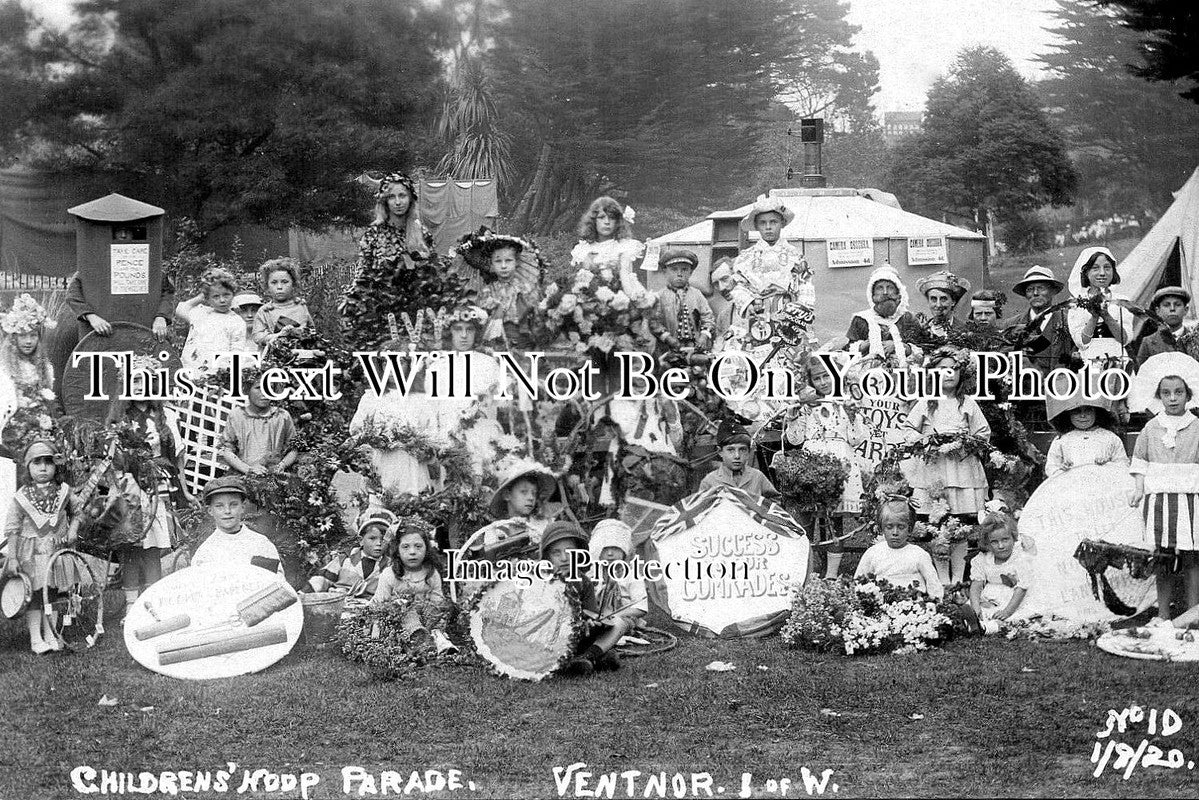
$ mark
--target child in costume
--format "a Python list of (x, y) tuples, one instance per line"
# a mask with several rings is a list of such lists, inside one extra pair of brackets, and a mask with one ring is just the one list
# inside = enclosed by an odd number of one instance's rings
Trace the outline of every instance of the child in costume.
[[(738, 255), (732, 269), (739, 283), (754, 296), (773, 291), (788, 294), (793, 301), (815, 308), (816, 300), (811, 271), (799, 250), (782, 238), (782, 230), (794, 220), (795, 214), (780, 198), (761, 196), (739, 226), (744, 233), (755, 231), (761, 236), (755, 244)], [(766, 309), (770, 313), (777, 311), (781, 304), (777, 299), (769, 302)]]
[(983, 326), (998, 329), (1006, 299), (1005, 295), (990, 289), (986, 289), (974, 293), (971, 299), (971, 310), (967, 319), (979, 326)]
[[(608, 574), (599, 589), (598, 600), (601, 615), (613, 614), (613, 618), (624, 620), (630, 629), (640, 626), (648, 612), (648, 596), (644, 581), (631, 577), (617, 578)], [(626, 562), (633, 556), (632, 529), (620, 520), (606, 519), (596, 524), (592, 532), (588, 547), (593, 564), (611, 564), (617, 562)]]
[(275, 545), (265, 536), (244, 525), (247, 494), (242, 476), (227, 476), (211, 480), (204, 489), (202, 499), (217, 528), (198, 547), (191, 560), (191, 566), (212, 565), (249, 564), (283, 575), (282, 561)]
[[(957, 348), (947, 347), (935, 350), (926, 363), (926, 367), (942, 369), (941, 393), (939, 398), (916, 400), (906, 419), (906, 439), (909, 443), (926, 442), (936, 435), (968, 435), (988, 441), (992, 431), (977, 402), (971, 396), (975, 377), (969, 352)], [(980, 520), (989, 489), (983, 466), (978, 456), (960, 453), (960, 443), (946, 442), (937, 453), (911, 460), (905, 470), (921, 513), (930, 513), (935, 494), (943, 490), (949, 513), (961, 517), (964, 524), (971, 525)], [(950, 582), (957, 582), (964, 575), (967, 541), (952, 542), (950, 553)], [(958, 444), (958, 452), (954, 452), (953, 444)]]
[(291, 445), (295, 434), (295, 426), (289, 412), (266, 399), (256, 375), (248, 372), (244, 377), (244, 389), (247, 393), (247, 405), (243, 408), (235, 408), (230, 414), (222, 434), (219, 454), (232, 469), (241, 474), (261, 474), (285, 472), (298, 458), (298, 451)]
[(698, 263), (697, 255), (688, 250), (671, 250), (662, 255), (660, 265), (667, 275), (667, 287), (657, 293), (659, 301), (655, 314), (650, 323), (650, 330), (657, 340), (661, 349), (667, 351), (679, 351), (685, 349), (709, 351), (712, 346), (715, 323), (715, 317), (707, 300), (699, 290), (689, 284), (690, 278)]
[(210, 268), (203, 273), (200, 281), (201, 293), (177, 306), (176, 315), (188, 323), (190, 328), (181, 356), (183, 367), (199, 373), (218, 370), (227, 354), (246, 351), (247, 347), (245, 326), (242, 318), (231, 311), (233, 298), (237, 293), (236, 279), (229, 271), (218, 268)]
[(531, 342), (526, 319), (541, 301), (540, 284), (544, 265), (534, 243), (518, 237), (498, 234), (482, 227), (478, 232), (464, 236), (453, 252), (465, 263), (462, 272), (468, 276), (467, 290), (476, 292), (476, 303), (488, 312), (489, 319), (483, 334), (483, 343), (498, 342), (517, 349), (526, 349)]
[[(1196, 405), (1195, 387), (1199, 385), (1199, 363), (1182, 353), (1163, 353), (1150, 358), (1134, 378), (1129, 404), (1132, 411), (1144, 407), (1157, 412), (1137, 437), (1130, 470), (1137, 483), (1129, 505), (1142, 507), (1146, 534), (1163, 561), (1156, 574), (1158, 609), (1157, 624), (1166, 625), (1170, 619), (1176, 579), (1181, 576), (1185, 578), (1186, 609), (1199, 605), (1199, 537), (1196, 532), (1196, 508), (1199, 503), (1199, 419), (1188, 410)], [(1144, 399), (1152, 390), (1152, 400)]]
[[(860, 461), (853, 448), (868, 437), (868, 431), (852, 401), (826, 399), (834, 388), (833, 379), (821, 358), (811, 353), (806, 361), (808, 383), (816, 395), (816, 401), (795, 407), (795, 416), (789, 416), (783, 428), (787, 443), (800, 446), (806, 451), (831, 455), (841, 460), (849, 469), (839, 505), (832, 512), (838, 516), (843, 527), (848, 519), (860, 513), (862, 495), (864, 491)], [(844, 549), (842, 540), (838, 535), (828, 549), (825, 578), (837, 577)], [(835, 353), (828, 356), (839, 356), (838, 361), (844, 365), (845, 353)], [(774, 457), (775, 462), (785, 454), (781, 449)]]
[(604, 196), (596, 199), (582, 216), (578, 226), (580, 240), (571, 253), (571, 266), (589, 270), (595, 274), (603, 284), (614, 290), (621, 290), (632, 301), (636, 302), (646, 294), (646, 289), (634, 272), (633, 263), (645, 253), (644, 245), (632, 237), (631, 230), (635, 216), (632, 208), (623, 207), (613, 198)]
[(488, 511), (496, 521), (483, 528), (481, 546), (472, 549), (473, 557), (495, 559), (517, 554), (536, 547), (549, 521), (545, 514), (545, 505), (557, 486), (556, 478), (548, 468), (534, 462), (522, 461), (510, 467), (490, 499)]
[[(82, 509), (59, 471), (64, 460), (56, 445), (46, 440), (35, 440), (24, 452), (23, 461), (26, 481), (16, 493), (6, 522), (7, 550), (8, 557), (5, 563), (5, 575), (21, 574), (28, 578), (32, 589), (38, 593), (48, 584), (51, 589), (64, 588), (81, 581), (77, 570), (59, 560), (50, 575), (46, 574), (54, 552), (71, 545), (71, 521)], [(40, 602), (24, 613), (32, 651), (38, 655), (61, 649), (62, 645), (54, 631), (53, 620), (47, 617)]]
[(700, 483), (700, 491), (719, 485), (726, 485), (741, 489), (752, 496), (771, 498), (778, 497), (779, 493), (766, 475), (759, 470), (749, 465), (751, 454), (751, 438), (743, 426), (726, 420), (719, 426), (717, 436), (718, 454), (721, 464), (718, 468), (707, 474)]
[(355, 598), (374, 598), (380, 579), (386, 570), (385, 545), (399, 521), (393, 513), (384, 509), (371, 509), (364, 512), (358, 520), (358, 546), (354, 548), (344, 557), (337, 553), (333, 553), (321, 572), (309, 579), (309, 588), (315, 592), (338, 591)]
[(452, 606), (443, 591), (440, 559), (433, 536), (433, 530), (418, 518), (408, 518), (400, 522), (388, 550), (390, 568), (383, 571), (371, 603), (372, 607), (379, 608), (391, 603), (405, 604), (406, 608), (401, 623), (404, 633), (412, 645), (419, 647), (428, 642), (440, 653), (455, 649), (444, 632)]
[[(595, 585), (586, 574), (581, 574), (577, 582), (571, 583), (577, 593), (588, 628), (577, 647), (576, 654), (565, 666), (563, 671), (568, 675), (585, 676), (597, 670), (619, 670), (620, 662), (615, 650), (620, 638), (633, 629), (630, 620), (616, 615), (605, 617), (601, 611)], [(539, 553), (541, 560), (550, 562), (559, 577), (568, 579), (572, 551), (588, 549), (589, 536), (574, 523), (559, 521), (548, 526), (542, 539)]]
[(289, 332), (311, 327), (313, 323), (306, 301), (297, 297), (300, 284), (299, 263), (294, 259), (285, 257), (268, 260), (259, 268), (259, 280), (269, 301), (260, 307), (254, 317), (252, 337), (253, 343), (263, 349)]
[(855, 573), (855, 578), (869, 576), (884, 579), (897, 586), (914, 586), (934, 598), (941, 598), (944, 593), (943, 585), (927, 551), (909, 542), (910, 535), (915, 521), (915, 512), (906, 499), (887, 499), (879, 506), (877, 522), (883, 541), (870, 546), (862, 555)]
[(1036, 569), (1031, 556), (1020, 541), (1015, 520), (1005, 512), (987, 515), (981, 526), (980, 543), (983, 550), (971, 560), (970, 606), (983, 623), (984, 633), (998, 633), (998, 626), (994, 623), (1015, 618), (1033, 585)]
[(1049, 478), (1073, 468), (1094, 464), (1118, 463), (1126, 464), (1128, 459), (1122, 439), (1113, 432), (1115, 421), (1111, 401), (1099, 396), (1089, 400), (1084, 398), (1081, 386), (1074, 396), (1061, 401), (1046, 397), (1047, 418), (1059, 432), (1051, 444), (1046, 457), (1045, 474)]
[(22, 294), (14, 299), (12, 307), (0, 319), (0, 325), (5, 335), (0, 348), (0, 381), (4, 381), (8, 407), (1, 411), (0, 423), (3, 427), (2, 443), (11, 451), (17, 453), (26, 448), (31, 434), (48, 435), (52, 430), (55, 413), (54, 372), (43, 343), (48, 322), (45, 310), (30, 294)]

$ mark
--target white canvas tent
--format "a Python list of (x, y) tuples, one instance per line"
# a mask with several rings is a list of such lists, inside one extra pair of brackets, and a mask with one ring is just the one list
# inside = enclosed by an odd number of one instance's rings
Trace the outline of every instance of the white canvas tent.
[[(1118, 289), (1142, 307), (1147, 307), (1153, 293), (1169, 279), (1179, 277), (1182, 286), (1188, 289), (1194, 297), (1199, 297), (1199, 167), (1176, 194), (1174, 202), (1141, 241), (1117, 267), (1121, 280)], [(1172, 262), (1179, 266), (1179, 276), (1165, 275)], [(1194, 317), (1196, 304), (1192, 302), (1190, 313)]]
[[(946, 268), (969, 280), (977, 290), (985, 284), (985, 236), (902, 210), (892, 195), (876, 190), (836, 189), (780, 189), (771, 191), (769, 196), (781, 198), (796, 217), (783, 231), (783, 236), (802, 251), (813, 272), (817, 298), (815, 331), (822, 340), (845, 334), (852, 314), (865, 306), (864, 291), (867, 277), (874, 267), (889, 262), (900, 274), (912, 295), (912, 311), (926, 311), (923, 300), (915, 291), (915, 282), (925, 275)], [(701, 262), (692, 281), (706, 292), (710, 290), (708, 278), (713, 260), (737, 252), (739, 222), (752, 207), (751, 203), (736, 209), (717, 212), (700, 222), (649, 241), (651, 251), (678, 248), (693, 249)], [(870, 239), (873, 255), (870, 266), (829, 268), (828, 240)], [(942, 263), (914, 265), (909, 264), (909, 239), (943, 238), (945, 259)], [(665, 284), (661, 273), (649, 273), (649, 288), (657, 290)], [(711, 298), (714, 308), (724, 302), (715, 294)], [(756, 241), (757, 233), (752, 233), (750, 242)]]

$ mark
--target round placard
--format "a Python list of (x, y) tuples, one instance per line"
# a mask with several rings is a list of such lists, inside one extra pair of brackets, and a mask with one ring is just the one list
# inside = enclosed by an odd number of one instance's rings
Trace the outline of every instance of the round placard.
[(152, 585), (129, 611), (124, 622), (124, 640), (130, 655), (146, 668), (174, 678), (197, 680), (224, 678), (260, 671), (282, 659), (294, 646), (303, 628), (303, 609), (294, 590), (275, 573), (250, 565), (201, 565), (174, 572)]
[(515, 581), (493, 582), (479, 591), (470, 613), (470, 632), (478, 653), (501, 676), (537, 682), (553, 673), (569, 659), (582, 628), (582, 615), (577, 601), (565, 582), (553, 580), (548, 582), (536, 581), (526, 585)]

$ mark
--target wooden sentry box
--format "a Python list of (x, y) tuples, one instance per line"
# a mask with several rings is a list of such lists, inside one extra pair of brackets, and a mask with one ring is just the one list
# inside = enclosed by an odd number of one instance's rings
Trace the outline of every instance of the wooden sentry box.
[(84, 295), (95, 312), (110, 322), (131, 322), (151, 327), (158, 310), (163, 278), (162, 271), (163, 209), (115, 193), (68, 209), (76, 219), (77, 267)]

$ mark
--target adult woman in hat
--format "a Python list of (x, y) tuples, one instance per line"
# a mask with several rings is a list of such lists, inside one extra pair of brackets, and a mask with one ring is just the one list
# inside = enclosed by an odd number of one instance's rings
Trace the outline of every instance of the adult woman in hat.
[(906, 366), (911, 359), (919, 357), (919, 349), (906, 342), (907, 335), (917, 332), (918, 323), (908, 311), (909, 295), (896, 270), (887, 264), (874, 270), (867, 282), (866, 291), (867, 308), (854, 314), (846, 335), (848, 342), (846, 349), (852, 354), (859, 354), (864, 358), (893, 359), (901, 366)]
[(927, 320), (928, 330), (936, 337), (947, 338), (950, 332), (960, 326), (961, 322), (955, 316), (955, 311), (962, 298), (970, 292), (971, 284), (966, 280), (946, 270), (942, 270), (920, 279), (917, 283), (917, 289), (926, 299), (930, 312)]
[(1082, 251), (1075, 263), (1069, 281), (1071, 292), (1082, 302), (1068, 310), (1067, 323), (1070, 334), (1083, 361), (1101, 361), (1115, 360), (1121, 364), (1127, 364), (1130, 355), (1127, 348), (1135, 338), (1135, 318), (1128, 298), (1114, 292), (1111, 287), (1120, 284), (1120, 276), (1116, 268), (1116, 261), (1111, 251), (1103, 247), (1091, 247)]
[(1064, 288), (1064, 284), (1056, 278), (1052, 270), (1035, 264), (1026, 271), (1023, 277), (1011, 289), (1012, 293), (1025, 298), (1029, 307), (1017, 315), (1004, 319), (1001, 325), (1010, 339), (1022, 344), (1023, 351), (1035, 367), (1045, 373), (1067, 361), (1074, 349), (1066, 323), (1066, 314), (1062, 308), (1046, 313), (1052, 304), (1055, 296)]

